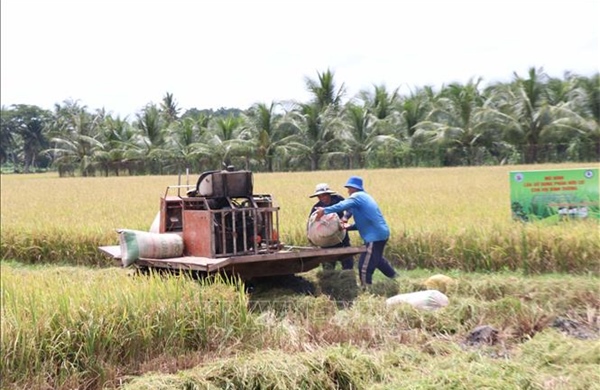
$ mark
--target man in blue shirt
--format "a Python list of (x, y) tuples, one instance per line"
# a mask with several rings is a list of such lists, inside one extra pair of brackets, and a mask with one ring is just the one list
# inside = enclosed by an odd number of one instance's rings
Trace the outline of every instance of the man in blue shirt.
[[(315, 192), (308, 197), (311, 198), (318, 197), (319, 201), (312, 207), (309, 214), (309, 218), (318, 207), (325, 207), (336, 204), (344, 200), (342, 196), (338, 195), (335, 191), (331, 190), (327, 183), (321, 183), (316, 185)], [(349, 270), (353, 269), (354, 259), (352, 255), (341, 260), (342, 270)], [(347, 231), (342, 242), (333, 246), (328, 247), (326, 248), (350, 247), (350, 241)], [(337, 213), (343, 223), (346, 223), (351, 216), (352, 215), (348, 212), (341, 211)], [(336, 261), (326, 262), (322, 263), (323, 269), (328, 269), (330, 270), (335, 269)]]
[(389, 278), (395, 278), (397, 274), (391, 265), (383, 256), (384, 249), (390, 235), (390, 230), (376, 201), (364, 190), (362, 177), (357, 176), (351, 176), (345, 185), (348, 191), (349, 197), (337, 204), (325, 207), (317, 207), (317, 220), (325, 214), (336, 213), (344, 211), (351, 211), (355, 224), (345, 226), (347, 230), (357, 230), (365, 243), (367, 251), (361, 254), (358, 266), (361, 285), (365, 287), (372, 284), (372, 276), (376, 268)]

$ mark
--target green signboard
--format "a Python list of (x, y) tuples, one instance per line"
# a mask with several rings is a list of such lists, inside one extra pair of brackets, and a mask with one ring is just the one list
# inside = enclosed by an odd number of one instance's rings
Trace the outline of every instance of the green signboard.
[(510, 190), (512, 215), (514, 219), (526, 221), (541, 220), (567, 220), (600, 219), (600, 185), (598, 168), (580, 168), (576, 169), (524, 171), (510, 171)]

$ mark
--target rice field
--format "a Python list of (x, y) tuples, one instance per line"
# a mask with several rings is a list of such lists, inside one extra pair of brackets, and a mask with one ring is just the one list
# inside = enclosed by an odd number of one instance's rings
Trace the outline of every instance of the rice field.
[[(366, 189), (379, 203), (392, 231), (386, 254), (398, 266), (409, 269), (426, 268), (477, 270), (522, 270), (526, 272), (598, 272), (600, 268), (600, 241), (598, 220), (558, 223), (520, 223), (511, 219), (508, 173), (513, 170), (586, 167), (580, 164), (559, 164), (555, 165), (442, 168), (254, 174), (254, 192), (273, 194), (280, 207), (280, 236), (285, 243), (292, 245), (306, 245), (305, 223), (314, 200), (308, 198), (317, 183), (325, 182), (345, 196), (343, 185), (350, 174), (358, 174), (364, 178)], [(1, 257), (31, 263), (43, 262), (78, 265), (105, 265), (108, 260), (96, 250), (97, 246), (117, 244), (116, 228), (147, 230), (159, 208), (159, 200), (168, 185), (191, 183), (195, 185), (196, 176), (185, 178), (162, 176), (91, 178), (58, 178), (52, 175), (3, 175), (1, 193)], [(357, 233), (351, 231), (351, 238), (356, 245), (361, 244)]]
[[(314, 200), (308, 198), (317, 183), (325, 182), (345, 196), (343, 185), (351, 174), (363, 175), (366, 190), (377, 199), (393, 232), (386, 252), (401, 276), (392, 282), (375, 272), (373, 290), (361, 293), (355, 284), (330, 286), (331, 280), (342, 280), (343, 271), (311, 271), (302, 278), (314, 288), (308, 296), (287, 280), (246, 293), (241, 281), (194, 280), (186, 276), (138, 275), (130, 269), (117, 268), (97, 250), (97, 246), (117, 244), (117, 228), (148, 229), (159, 207), (159, 200), (167, 185), (177, 184), (178, 177), (57, 178), (53, 175), (1, 175), (1, 341), (0, 376), (2, 389), (261, 389), (538, 389), (543, 390), (600, 389), (600, 234), (598, 221), (555, 223), (523, 223), (511, 221), (508, 174), (512, 170), (586, 167), (582, 164), (529, 166), (280, 173), (254, 175), (255, 192), (273, 194), (280, 207), (280, 237), (290, 245), (306, 245), (305, 223)], [(385, 306), (387, 296), (426, 289), (425, 279), (438, 272), (452, 277), (457, 283), (446, 290), (450, 305), (437, 311), (422, 311), (407, 305)], [(473, 330), (485, 324), (495, 331), (493, 339), (475, 343), (471, 337)], [(361, 243), (355, 232), (353, 244)]]

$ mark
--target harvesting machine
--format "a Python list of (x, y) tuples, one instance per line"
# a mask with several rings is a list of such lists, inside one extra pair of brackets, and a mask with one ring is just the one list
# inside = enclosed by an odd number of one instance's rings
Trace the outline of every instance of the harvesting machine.
[[(169, 185), (160, 200), (160, 208), (154, 229), (156, 234), (175, 233), (183, 238), (183, 256), (168, 258), (155, 258), (141, 257), (133, 263), (138, 269), (186, 270), (205, 275), (218, 273), (237, 276), (245, 280), (259, 277), (296, 274), (312, 270), (323, 262), (332, 261), (363, 252), (365, 247), (351, 247), (326, 249), (315, 247), (294, 247), (284, 245), (279, 236), (279, 207), (271, 194), (257, 194), (253, 192), (253, 172), (228, 168), (220, 171), (208, 171), (201, 174), (194, 185)], [(121, 246), (104, 246), (99, 249), (116, 259), (121, 260)]]

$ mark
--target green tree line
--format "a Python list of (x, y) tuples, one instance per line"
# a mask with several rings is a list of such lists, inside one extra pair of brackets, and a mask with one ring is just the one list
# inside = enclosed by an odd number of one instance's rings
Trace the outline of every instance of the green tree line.
[(132, 118), (115, 117), (103, 109), (91, 110), (75, 101), (67, 100), (48, 111), (33, 105), (1, 106), (0, 161), (3, 167), (19, 173), (53, 169), (63, 176), (75, 175), (88, 176), (106, 175), (175, 174), (185, 171), (200, 172), (230, 165), (259, 172), (336, 169), (385, 168), (397, 167), (520, 164), (573, 161), (584, 162), (600, 161), (600, 73), (587, 77), (566, 72), (562, 78), (549, 77), (541, 68), (530, 68), (525, 78), (514, 73), (512, 81), (480, 87), (481, 79), (441, 86), (439, 92), (428, 86), (418, 88), (405, 95), (379, 84), (348, 99), (345, 84), (339, 84), (331, 70), (317, 72), (317, 78), (304, 78), (311, 99), (305, 102), (286, 101), (255, 104), (247, 110), (234, 109), (204, 110), (193, 108), (182, 113), (173, 95), (167, 92), (159, 104), (148, 103)]

